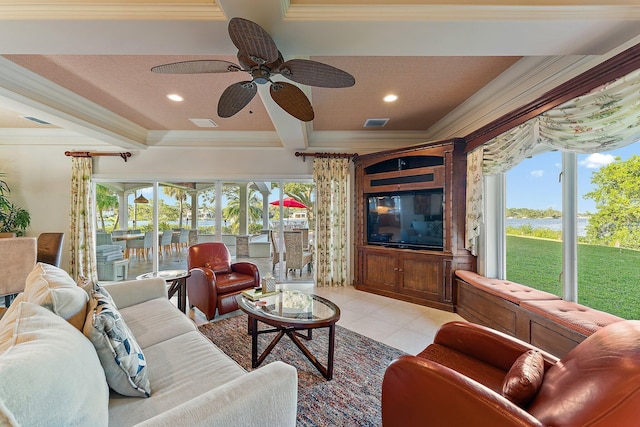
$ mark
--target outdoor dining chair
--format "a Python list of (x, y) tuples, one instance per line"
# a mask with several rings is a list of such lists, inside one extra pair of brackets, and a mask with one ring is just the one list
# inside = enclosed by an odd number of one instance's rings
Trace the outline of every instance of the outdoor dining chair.
[(145, 232), (144, 238), (138, 239), (127, 240), (126, 243), (127, 250), (135, 249), (136, 255), (139, 260), (141, 253), (144, 260), (148, 260), (149, 253), (152, 249), (153, 245), (153, 232)]
[(304, 249), (303, 246), (303, 234), (299, 231), (284, 231), (284, 239), (287, 256), (286, 259), (286, 267), (287, 271), (293, 271), (300, 270), (300, 276), (302, 276), (302, 271), (304, 267), (308, 267), (310, 272), (313, 259), (313, 253)]

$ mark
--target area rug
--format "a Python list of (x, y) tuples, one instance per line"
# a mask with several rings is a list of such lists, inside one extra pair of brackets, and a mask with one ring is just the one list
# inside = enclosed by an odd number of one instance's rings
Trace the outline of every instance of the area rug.
[[(292, 342), (288, 337), (284, 336), (261, 365), (280, 360), (296, 367), (298, 371), (298, 405), (297, 426), (381, 426), (381, 386), (384, 373), (390, 362), (405, 353), (399, 350), (336, 325), (333, 380), (327, 381)], [(242, 314), (237, 316), (199, 326), (199, 330), (227, 354), (247, 370), (251, 370), (251, 338), (247, 333), (247, 316)], [(313, 330), (313, 340), (303, 342), (322, 364), (326, 367), (328, 342), (328, 328)], [(259, 335), (259, 348), (260, 352), (268, 345), (274, 334)], [(261, 329), (267, 326), (259, 324)]]

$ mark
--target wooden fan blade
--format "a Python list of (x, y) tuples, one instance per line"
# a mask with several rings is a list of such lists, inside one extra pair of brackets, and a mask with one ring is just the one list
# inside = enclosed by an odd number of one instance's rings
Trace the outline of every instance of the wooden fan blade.
[(151, 68), (151, 71), (156, 73), (171, 74), (188, 74), (211, 73), (220, 73), (240, 71), (242, 69), (237, 65), (230, 62), (219, 60), (194, 60), (192, 61), (185, 61), (161, 65)]
[(245, 81), (241, 82), (235, 83), (226, 88), (219, 99), (218, 106), (218, 117), (227, 118), (233, 116), (245, 107), (253, 98), (257, 92), (257, 85), (251, 81)]
[(274, 82), (270, 88), (270, 94), (274, 101), (284, 110), (291, 115), (302, 121), (308, 122), (314, 119), (314, 112), (310, 102), (304, 93), (296, 86), (292, 84), (284, 82)]
[(278, 49), (270, 35), (259, 25), (251, 21), (241, 18), (235, 17), (230, 20), (228, 29), (231, 40), (241, 53), (248, 55), (253, 61), (261, 65), (274, 62), (278, 59)]
[(332, 88), (336, 88), (349, 87), (355, 85), (355, 79), (351, 74), (332, 66), (312, 60), (294, 59), (285, 62), (276, 72), (278, 72), (285, 77), (298, 83), (312, 86)]

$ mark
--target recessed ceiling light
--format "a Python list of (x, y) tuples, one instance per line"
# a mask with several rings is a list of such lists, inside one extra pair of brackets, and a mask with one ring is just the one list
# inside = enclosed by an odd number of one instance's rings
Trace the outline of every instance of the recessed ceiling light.
[(393, 94), (390, 94), (386, 96), (382, 99), (386, 102), (393, 102), (397, 100), (398, 98), (398, 96)]
[(177, 94), (168, 94), (167, 97), (168, 98), (173, 101), (178, 102), (179, 102), (183, 101), (183, 97)]

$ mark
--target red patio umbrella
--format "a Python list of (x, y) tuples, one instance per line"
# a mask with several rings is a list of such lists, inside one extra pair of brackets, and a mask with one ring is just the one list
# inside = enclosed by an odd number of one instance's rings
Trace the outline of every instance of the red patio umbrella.
[[(283, 199), (283, 206), (285, 207), (298, 208), (307, 208), (307, 206), (291, 197), (287, 197)], [(281, 205), (279, 200), (275, 200), (275, 201), (270, 202), (271, 205), (277, 206)]]

